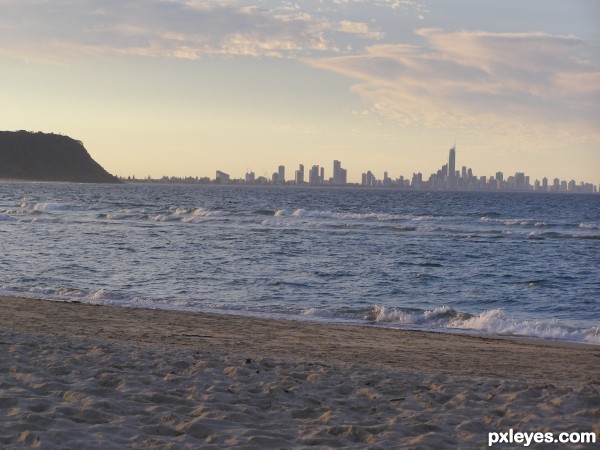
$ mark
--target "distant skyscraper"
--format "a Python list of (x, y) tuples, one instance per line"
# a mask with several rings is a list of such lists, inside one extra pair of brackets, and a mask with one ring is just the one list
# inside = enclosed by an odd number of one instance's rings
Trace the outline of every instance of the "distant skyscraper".
[(319, 170), (321, 168), (317, 165), (313, 165), (309, 173), (309, 183), (312, 185), (316, 185), (320, 184), (320, 179)]
[(347, 183), (347, 171), (341, 167), (341, 162), (337, 160), (334, 160), (333, 165), (333, 174), (332, 183), (335, 185), (342, 185)]
[(297, 185), (301, 185), (304, 184), (304, 167), (301, 163), (298, 170), (296, 170), (295, 175), (295, 181)]
[(391, 185), (392, 180), (391, 179), (389, 176), (387, 171), (385, 171), (384, 174), (383, 182), (384, 186), (388, 186)]
[(334, 160), (333, 165), (333, 184), (339, 184), (341, 183), (340, 178), (341, 178), (340, 174), (341, 170), (341, 162), (338, 160)]
[(230, 180), (230, 175), (224, 172), (220, 171), (216, 171), (216, 175), (215, 179), (216, 183), (221, 184), (228, 184)]
[(378, 183), (377, 182), (376, 178), (371, 171), (366, 172), (368, 173), (363, 173), (362, 176), (362, 183), (360, 183), (364, 186), (370, 187), (374, 186)]
[(281, 165), (278, 168), (278, 178), (277, 180), (279, 184), (284, 184), (285, 182), (285, 166)]
[(449, 152), (448, 175), (449, 178), (453, 180), (455, 177), (455, 172), (456, 168), (455, 163), (455, 147), (452, 147)]
[(525, 174), (521, 172), (516, 172), (515, 177), (516, 188), (520, 190), (525, 189), (525, 187), (529, 184), (527, 183), (526, 182), (526, 178)]

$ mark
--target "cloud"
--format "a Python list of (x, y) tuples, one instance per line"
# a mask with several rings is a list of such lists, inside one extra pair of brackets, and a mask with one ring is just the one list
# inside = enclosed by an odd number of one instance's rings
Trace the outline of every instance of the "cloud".
[(20, 59), (66, 59), (88, 55), (134, 55), (194, 59), (217, 55), (231, 55), (286, 57), (338, 51), (336, 36), (351, 36), (364, 40), (379, 40), (384, 34), (366, 23), (347, 20), (339, 20), (334, 12), (320, 13), (319, 9), (305, 10), (285, 2), (262, 2), (257, 6), (247, 5), (240, 1), (160, 0), (83, 0), (79, 1), (5, 0), (2, 4), (2, 14), (0, 18), (0, 54)]
[(423, 40), (421, 45), (386, 44), (369, 46), (364, 54), (320, 58), (307, 61), (313, 66), (360, 80), (351, 88), (371, 105), (370, 112), (386, 116), (402, 124), (455, 129), (466, 127), (482, 130), (498, 129), (504, 131), (518, 128), (525, 123), (530, 123), (534, 128), (577, 125), (598, 140), (598, 133), (593, 130), (600, 117), (600, 67), (595, 60), (584, 57), (598, 50), (575, 36), (555, 36), (542, 33), (499, 33), (460, 31), (450, 33), (439, 29), (419, 29), (414, 33)]

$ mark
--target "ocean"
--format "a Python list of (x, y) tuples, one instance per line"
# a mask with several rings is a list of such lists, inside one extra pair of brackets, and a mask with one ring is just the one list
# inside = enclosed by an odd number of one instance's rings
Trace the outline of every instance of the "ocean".
[(250, 315), (259, 317), (425, 330), (451, 333), (526, 336), (600, 344), (600, 195), (470, 192), (434, 192), (379, 189), (140, 184), (106, 185), (57, 183), (4, 183), (0, 183), (0, 295), (123, 306)]

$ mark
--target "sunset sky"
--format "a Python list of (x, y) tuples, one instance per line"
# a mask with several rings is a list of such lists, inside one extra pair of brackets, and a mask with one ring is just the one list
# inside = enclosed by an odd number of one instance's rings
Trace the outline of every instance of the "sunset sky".
[(195, 1), (191, 0), (0, 0), (0, 129), (56, 132), (81, 140), (93, 157), (110, 172), (122, 176), (211, 176), (219, 169), (241, 178), (248, 169), (269, 177), (283, 163), (289, 180), (299, 164), (324, 166), (330, 178), (333, 159), (340, 159), (351, 181), (359, 181), (361, 172), (371, 169), (380, 179), (386, 169), (392, 178), (419, 172), (429, 175), (445, 162), (450, 146), (457, 144), (457, 168), (466, 165), (479, 175), (525, 171), (533, 180), (544, 176), (600, 183), (600, 4), (597, 0), (415, 0)]

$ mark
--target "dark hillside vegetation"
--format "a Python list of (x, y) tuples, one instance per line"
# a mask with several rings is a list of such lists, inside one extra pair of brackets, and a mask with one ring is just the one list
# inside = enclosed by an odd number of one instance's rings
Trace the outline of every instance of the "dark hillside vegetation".
[(37, 132), (19, 131), (0, 131), (0, 179), (35, 181), (55, 181), (101, 183), (119, 183), (118, 179), (102, 168), (89, 154), (81, 142), (67, 136)]

